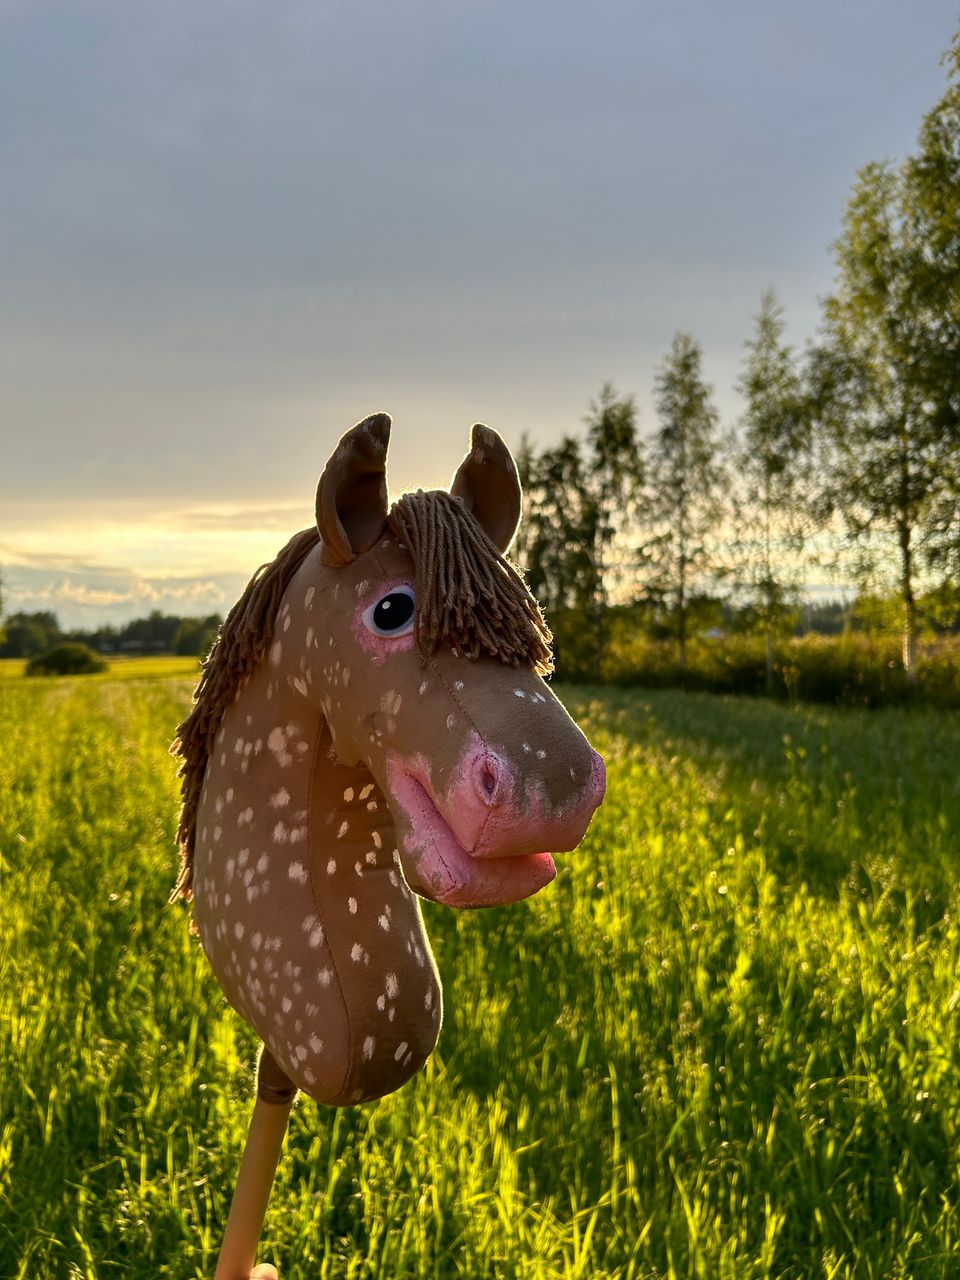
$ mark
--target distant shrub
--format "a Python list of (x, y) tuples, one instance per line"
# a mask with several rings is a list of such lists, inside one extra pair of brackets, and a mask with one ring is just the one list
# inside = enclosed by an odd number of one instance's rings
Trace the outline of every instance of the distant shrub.
[(46, 652), (31, 659), (26, 666), (25, 673), (27, 676), (92, 674), (107, 670), (107, 662), (87, 646), (81, 643), (63, 643)]
[[(946, 636), (918, 646), (915, 681), (909, 681), (902, 667), (899, 641), (894, 637), (871, 637), (862, 633), (836, 636), (816, 635), (777, 640), (774, 656), (772, 696), (792, 700), (872, 706), (917, 702), (960, 710), (960, 639)], [(676, 642), (653, 638), (626, 616), (613, 619), (601, 666), (601, 679), (606, 683), (754, 695), (767, 694), (765, 641), (758, 635), (697, 636), (689, 642), (686, 666), (678, 665)], [(585, 678), (580, 663), (568, 661), (573, 646), (558, 646), (558, 677), (573, 680)], [(564, 627), (585, 651), (589, 651), (589, 637), (577, 631), (568, 617)]]

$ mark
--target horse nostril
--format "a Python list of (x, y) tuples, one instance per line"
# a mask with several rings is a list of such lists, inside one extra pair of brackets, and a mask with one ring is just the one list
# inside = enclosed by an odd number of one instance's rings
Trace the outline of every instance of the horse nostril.
[(503, 770), (496, 758), (490, 755), (485, 755), (476, 763), (474, 775), (475, 788), (479, 797), (483, 803), (491, 807), (499, 804), (502, 797), (502, 780)]

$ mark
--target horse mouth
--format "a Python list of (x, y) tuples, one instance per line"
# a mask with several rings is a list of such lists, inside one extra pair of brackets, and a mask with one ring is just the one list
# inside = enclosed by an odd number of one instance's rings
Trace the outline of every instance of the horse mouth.
[(421, 781), (393, 761), (387, 767), (389, 790), (404, 820), (399, 850), (405, 877), (410, 887), (421, 896), (454, 907), (494, 906), (520, 901), (533, 895), (554, 879), (557, 867), (548, 852), (476, 857), (463, 847)]

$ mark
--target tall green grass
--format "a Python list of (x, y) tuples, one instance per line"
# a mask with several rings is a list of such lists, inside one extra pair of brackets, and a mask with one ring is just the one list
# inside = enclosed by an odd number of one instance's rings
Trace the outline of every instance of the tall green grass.
[[(348, 1277), (486, 1280), (687, 1277), (927, 1277), (960, 1275), (960, 852), (960, 728), (955, 719), (917, 710), (830, 712), (693, 694), (567, 690), (567, 701), (609, 759), (609, 796), (579, 853), (562, 859), (559, 879), (533, 901), (491, 912), (457, 913), (428, 905), (428, 926), (446, 986), (446, 1016), (438, 1052), (415, 1082), (381, 1103), (339, 1112), (298, 1104), (266, 1225), (262, 1256), (279, 1260), (284, 1280)], [(4, 927), (0, 937), (0, 1275), (15, 1277), (210, 1277), (249, 1114), (255, 1039), (225, 1005), (180, 910), (164, 906), (174, 866), (175, 767), (165, 748), (189, 700), (190, 680), (6, 681), (0, 690), (0, 836)]]

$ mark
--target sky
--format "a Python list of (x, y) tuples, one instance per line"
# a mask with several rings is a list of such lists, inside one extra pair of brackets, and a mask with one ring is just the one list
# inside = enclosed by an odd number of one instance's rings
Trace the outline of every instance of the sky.
[(653, 377), (678, 328), (698, 339), (724, 427), (742, 411), (735, 386), (762, 290), (777, 288), (796, 347), (813, 337), (833, 272), (830, 252), (857, 169), (869, 161), (904, 156), (946, 82), (940, 59), (959, 20), (954, 0), (724, 0), (549, 0), (283, 0), (279, 3), (0, 0), (0, 558), (6, 610), (54, 609), (64, 626), (92, 626), (161, 610), (186, 614), (226, 612), (254, 568), (311, 520), (316, 481), (341, 432), (376, 409), (392, 413), (391, 489), (447, 485), (477, 420), (494, 425), (514, 447), (525, 430), (542, 447), (575, 430), (604, 380), (637, 397), (642, 433), (654, 431)]

